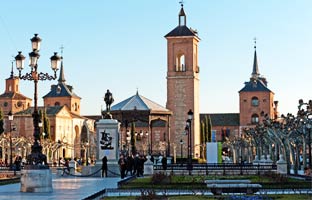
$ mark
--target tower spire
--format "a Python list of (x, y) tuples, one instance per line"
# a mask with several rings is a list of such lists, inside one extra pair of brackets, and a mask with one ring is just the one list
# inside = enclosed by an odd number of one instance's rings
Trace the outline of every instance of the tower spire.
[(186, 26), (186, 17), (183, 7), (183, 2), (184, 4), (183, 0), (181, 0), (179, 3), (181, 4), (181, 8), (179, 14), (179, 26)]
[(60, 83), (64, 83), (66, 81), (65, 78), (63, 66), (63, 49), (64, 49), (63, 45), (60, 47), (61, 51), (61, 62), (60, 73), (58, 81)]
[(260, 75), (258, 67), (257, 55), (256, 50), (256, 38), (254, 38), (254, 50), (255, 48), (254, 53), (254, 59), (252, 72), (251, 76), (252, 74), (252, 78), (257, 79), (259, 76)]
[(14, 77), (13, 65), (13, 61), (11, 61), (11, 66), (12, 64), (11, 68), (11, 72), (10, 77), (12, 80)]

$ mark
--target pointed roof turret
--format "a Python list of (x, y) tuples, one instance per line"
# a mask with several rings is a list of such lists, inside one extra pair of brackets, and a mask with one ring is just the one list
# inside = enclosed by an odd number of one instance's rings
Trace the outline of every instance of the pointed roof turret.
[(58, 84), (54, 85), (51, 86), (51, 89), (49, 93), (44, 96), (43, 97), (43, 98), (52, 97), (65, 97), (63, 96), (71, 97), (80, 98), (80, 97), (76, 95), (73, 91), (73, 87), (70, 85), (68, 85), (64, 82), (66, 82), (64, 72), (63, 60), (63, 56), (61, 56), (61, 64), (59, 77), (58, 82)]
[(186, 26), (186, 17), (183, 7), (183, 1), (181, 1), (180, 4), (181, 4), (181, 8), (179, 14), (179, 26)]
[(257, 57), (256, 46), (256, 42), (255, 40), (254, 50), (255, 48), (254, 54), (254, 58), (253, 67), (252, 74), (251, 74), (253, 79), (257, 79), (260, 75), (259, 71)]
[(61, 65), (60, 72), (59, 76), (58, 83), (65, 83), (66, 80), (65, 79), (64, 71), (63, 64), (63, 54), (64, 46), (63, 45), (60, 47), (61, 51)]
[(186, 24), (186, 15), (184, 11), (183, 5), (183, 1), (181, 1), (180, 4), (181, 4), (181, 8), (179, 14), (179, 22), (178, 26), (166, 35), (165, 34), (166, 39), (168, 37), (173, 37), (188, 36), (197, 37), (199, 39), (197, 34), (199, 33), (197, 31), (187, 27)]
[(11, 70), (10, 79), (13, 79), (14, 77), (13, 64), (13, 60), (12, 63)]
[(271, 92), (267, 87), (267, 81), (265, 77), (261, 76), (260, 75), (258, 65), (256, 49), (256, 38), (254, 43), (255, 43), (254, 47), (255, 51), (254, 54), (254, 59), (252, 72), (251, 77), (249, 82), (245, 82), (245, 87), (238, 92), (249, 91), (247, 92), (254, 91), (267, 91)]
[(61, 83), (65, 83), (66, 80), (65, 79), (64, 71), (63, 66), (63, 57), (61, 57), (62, 61), (61, 59), (61, 64), (59, 77), (58, 82)]

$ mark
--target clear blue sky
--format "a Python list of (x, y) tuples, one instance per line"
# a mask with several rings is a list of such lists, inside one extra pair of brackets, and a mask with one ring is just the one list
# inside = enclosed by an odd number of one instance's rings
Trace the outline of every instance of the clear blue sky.
[[(25, 56), (31, 51), (30, 38), (37, 32), (42, 39), (41, 56), (39, 62), (39, 71), (50, 72), (49, 57), (63, 45), (64, 67), (67, 84), (72, 85), (76, 94), (82, 98), (81, 111), (82, 115), (100, 114), (103, 97), (107, 89), (111, 90), (117, 103), (135, 94), (137, 87), (140, 94), (164, 106), (166, 105), (166, 71), (167, 67), (166, 40), (163, 36), (178, 26), (179, 0), (159, 0), (155, 1), (141, 0), (53, 0), (46, 1), (34, 0), (32, 1), (2, 1), (0, 9), (0, 93), (4, 92), (5, 80), (10, 74), (12, 56), (21, 50)], [(267, 78), (269, 87), (275, 94), (275, 100), (279, 100), (279, 109), (281, 113), (296, 113), (298, 99), (302, 98), (306, 101), (312, 98), (311, 84), (312, 66), (311, 51), (312, 43), (312, 0), (186, 0), (184, 4), (188, 27), (198, 30), (201, 41), (199, 45), (200, 85), (200, 113), (239, 113), (239, 91), (249, 79), (252, 71), (253, 55), (253, 38), (257, 37), (257, 49), (260, 74)], [(39, 82), (39, 105), (43, 105), (41, 97), (48, 93), (51, 85), (57, 81)], [(21, 81), (20, 90), (26, 96), (33, 98), (33, 83), (29, 81)], [(24, 73), (30, 70), (26, 66)]]

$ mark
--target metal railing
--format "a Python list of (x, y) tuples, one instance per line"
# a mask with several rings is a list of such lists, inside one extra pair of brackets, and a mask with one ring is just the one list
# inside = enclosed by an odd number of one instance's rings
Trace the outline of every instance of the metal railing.
[[(228, 174), (242, 174), (240, 175), (247, 174), (261, 174), (268, 171), (276, 171), (277, 169), (277, 165), (273, 164), (274, 165), (265, 165), (241, 164), (225, 163), (205, 164), (194, 164), (196, 163), (192, 164), (192, 168), (190, 169), (188, 164), (168, 164), (166, 170), (169, 171), (181, 173), (182, 172), (190, 171), (194, 173), (203, 173), (207, 175), (212, 173), (216, 174), (216, 173), (225, 175)], [(164, 169), (161, 165), (154, 165), (154, 170), (159, 171)]]

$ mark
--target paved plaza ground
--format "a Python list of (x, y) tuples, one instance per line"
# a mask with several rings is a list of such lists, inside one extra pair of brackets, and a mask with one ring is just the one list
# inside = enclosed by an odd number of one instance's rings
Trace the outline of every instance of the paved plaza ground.
[(56, 176), (53, 173), (53, 178), (52, 182), (53, 186), (53, 192), (49, 193), (24, 193), (20, 192), (20, 188), (21, 184), (19, 183), (0, 186), (0, 200), (14, 199), (15, 200), (40, 200), (45, 199), (43, 200), (54, 199), (83, 199), (88, 197), (95, 193), (96, 193), (106, 188), (117, 188), (117, 183), (121, 180), (119, 177), (111, 178), (96, 178), (90, 177), (91, 178), (74, 177), (64, 177)]

